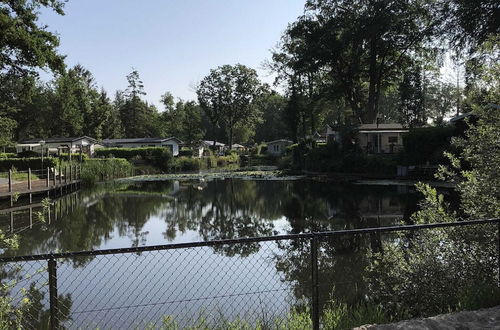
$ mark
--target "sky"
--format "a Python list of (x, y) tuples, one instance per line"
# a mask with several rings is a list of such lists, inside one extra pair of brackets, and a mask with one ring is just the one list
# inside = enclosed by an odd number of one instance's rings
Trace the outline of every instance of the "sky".
[[(49, 10), (42, 9), (39, 22), (48, 25), (48, 30), (57, 34), (60, 38), (59, 52), (66, 56), (66, 64), (70, 67), (79, 63), (92, 72), (98, 84), (112, 96), (116, 90), (124, 90), (127, 86), (126, 76), (133, 68), (138, 70), (145, 86), (146, 100), (160, 107), (160, 96), (167, 91), (184, 100), (196, 99), (195, 86), (212, 69), (221, 65), (240, 63), (256, 69), (262, 81), (272, 83), (274, 78), (261, 64), (271, 57), (270, 50), (275, 47), (287, 25), (303, 13), (305, 0), (122, 0), (69, 0), (65, 7), (65, 15), (61, 16)], [(41, 77), (48, 80), (50, 76), (46, 74)]]

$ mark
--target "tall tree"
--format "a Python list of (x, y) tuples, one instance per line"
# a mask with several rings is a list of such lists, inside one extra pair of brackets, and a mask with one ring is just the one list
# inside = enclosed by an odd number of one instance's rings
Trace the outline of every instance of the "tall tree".
[[(127, 75), (128, 87), (124, 95), (124, 100), (119, 99), (118, 102), (122, 103), (120, 106), (120, 118), (124, 128), (124, 133), (126, 137), (151, 137), (159, 134), (159, 128), (157, 125), (158, 121), (157, 120), (158, 112), (156, 108), (141, 99), (141, 96), (146, 95), (144, 89), (144, 85), (137, 70), (133, 70), (130, 74)], [(121, 94), (117, 96), (121, 99)]]
[(254, 101), (261, 91), (261, 86), (256, 71), (241, 64), (237, 64), (233, 66), (225, 65), (211, 70), (209, 75), (204, 78), (199, 85), (197, 91), (198, 99), (201, 106), (209, 118), (215, 128), (222, 122), (226, 128), (230, 148), (232, 147), (235, 127), (242, 124), (252, 128), (259, 119), (260, 113), (254, 103)]
[(404, 73), (403, 80), (399, 86), (401, 117), (403, 125), (410, 128), (423, 126), (426, 122), (427, 118), (423, 106), (423, 94), (422, 85), (421, 68), (415, 65), (411, 67)]
[(53, 9), (57, 14), (62, 15), (64, 14), (63, 10), (64, 2), (57, 0), (20, 0), (16, 1), (2, 1), (0, 4), (0, 31), (2, 31), (2, 36), (0, 39), (0, 72), (18, 75), (24, 74), (37, 68), (42, 68), (47, 67), (55, 71), (61, 71), (64, 67), (64, 57), (57, 53), (57, 48), (59, 45), (59, 40), (56, 35), (48, 31), (46, 26), (39, 26), (38, 21), (39, 14), (38, 10), (42, 7)]
[(200, 141), (204, 134), (202, 127), (201, 116), (201, 107), (193, 101), (189, 101), (184, 104), (183, 118), (180, 137), (186, 145), (192, 148)]
[(373, 122), (377, 116), (380, 96), (387, 83), (400, 73), (408, 56), (425, 48), (438, 26), (434, 9), (428, 2), (419, 0), (406, 1), (322, 0), (309, 0), (306, 4), (306, 14), (290, 25), (286, 32), (296, 46), (285, 50), (292, 53), (290, 56), (299, 67), (316, 68), (327, 73), (331, 82), (330, 88), (341, 91), (344, 99), (360, 122), (369, 123)]

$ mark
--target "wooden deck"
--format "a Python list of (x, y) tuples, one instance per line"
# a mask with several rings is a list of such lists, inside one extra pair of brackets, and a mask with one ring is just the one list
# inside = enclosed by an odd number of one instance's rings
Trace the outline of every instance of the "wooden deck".
[(13, 201), (21, 195), (32, 195), (45, 193), (49, 196), (52, 192), (55, 195), (61, 195), (65, 192), (73, 191), (75, 189), (79, 187), (81, 181), (80, 178), (80, 170), (79, 166), (68, 166), (57, 169), (53, 168), (51, 169), (47, 168), (45, 173), (42, 174), (45, 178), (32, 179), (31, 169), (28, 169), (28, 180), (15, 180), (12, 171), (9, 171), (7, 180), (0, 181), (0, 198), (8, 197), (11, 201), (11, 206), (13, 206)]
[(31, 189), (28, 188), (28, 181), (16, 182), (12, 182), (12, 193), (9, 189), (9, 184), (0, 184), (0, 197), (7, 197), (13, 194), (27, 194), (31, 193), (33, 194), (37, 194), (45, 192), (49, 192), (55, 189), (64, 189), (72, 185), (80, 184), (80, 180), (76, 180), (53, 184), (52, 182), (47, 186), (46, 180), (42, 179), (37, 180), (33, 180), (31, 183)]

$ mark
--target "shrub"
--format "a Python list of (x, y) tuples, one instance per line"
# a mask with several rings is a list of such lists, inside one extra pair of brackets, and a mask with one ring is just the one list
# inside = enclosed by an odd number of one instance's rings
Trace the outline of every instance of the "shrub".
[(427, 163), (436, 164), (444, 162), (443, 152), (450, 148), (451, 137), (455, 134), (455, 128), (451, 127), (429, 127), (414, 129), (403, 135), (403, 140), (404, 150), (402, 154), (402, 162), (411, 165), (422, 165)]
[[(41, 158), (3, 158), (5, 159), (0, 158), (0, 171), (7, 171), (14, 167), (19, 170), (22, 171), (28, 170), (30, 168), (33, 170), (42, 168), (42, 162)], [(55, 167), (58, 163), (58, 159), (50, 157), (46, 158), (44, 156), (43, 168), (50, 167)]]
[(22, 158), (31, 158), (40, 157), (40, 153), (35, 152), (35, 151), (28, 150), (17, 153), (19, 154), (16, 154), (18, 155), (13, 157)]
[(101, 148), (96, 150), (96, 155), (100, 157), (114, 157), (126, 159), (131, 160), (140, 156), (142, 160), (144, 160), (147, 165), (151, 165), (156, 167), (164, 171), (168, 171), (173, 165), (173, 158), (168, 148), (160, 147), (146, 147), (142, 148)]
[(108, 158), (104, 159), (90, 159), (82, 164), (81, 173), (81, 179), (84, 184), (93, 184), (98, 181), (102, 181), (108, 179), (122, 177), (130, 175), (133, 171), (133, 165), (125, 159), (117, 158)]
[(225, 166), (229, 164), (235, 164), (239, 162), (239, 156), (237, 153), (231, 152), (231, 153), (225, 156), (221, 156), (217, 157), (217, 166)]
[[(89, 159), (89, 156), (86, 154), (73, 153), (72, 155), (71, 153), (71, 159), (74, 160), (80, 160), (80, 156), (82, 157), (82, 161), (85, 161)], [(69, 161), (69, 153), (62, 153), (56, 156), (61, 160), (68, 161)]]
[(15, 153), (0, 153), (0, 159), (5, 158), (16, 158), (17, 156), (17, 154)]
[(202, 168), (202, 160), (198, 158), (193, 158), (182, 156), (178, 157), (174, 160), (174, 169), (177, 171), (193, 171), (198, 170)]
[(193, 157), (194, 153), (195, 152), (191, 149), (181, 149), (179, 152), (179, 156)]

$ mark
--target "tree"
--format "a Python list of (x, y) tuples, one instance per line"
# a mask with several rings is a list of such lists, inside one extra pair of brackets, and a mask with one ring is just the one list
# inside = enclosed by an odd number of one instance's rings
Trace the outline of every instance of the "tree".
[(13, 141), (14, 131), (17, 125), (17, 123), (13, 120), (9, 118), (4, 117), (0, 117), (0, 148), (2, 148), (4, 153), (6, 147), (9, 147), (13, 145)]
[(184, 118), (184, 104), (182, 100), (180, 100), (176, 103), (173, 96), (170, 92), (167, 92), (161, 96), (161, 101), (164, 105), (165, 110), (161, 114), (163, 135), (168, 136), (176, 136), (180, 138), (182, 127), (182, 122)]
[(39, 26), (37, 23), (39, 14), (38, 9), (45, 7), (53, 9), (58, 15), (64, 15), (63, 8), (65, 2), (57, 0), (44, 1), (40, 0), (21, 0), (19, 1), (2, 1), (0, 5), (0, 31), (2, 31), (2, 38), (0, 38), (0, 72), (18, 75), (24, 75), (36, 68), (42, 68), (47, 67), (54, 71), (62, 71), (64, 67), (64, 57), (58, 54), (56, 50), (59, 44), (59, 40), (57, 36), (46, 30), (46, 26)]
[(259, 94), (261, 85), (258, 79), (256, 71), (240, 64), (232, 66), (228, 65), (221, 66), (216, 69), (212, 69), (209, 74), (200, 82), (197, 91), (198, 98), (200, 105), (213, 125), (214, 131), (222, 122), (226, 128), (230, 149), (233, 143), (234, 130), (237, 125), (244, 125), (253, 127), (259, 119), (260, 112), (254, 105), (254, 101)]
[(133, 70), (130, 74), (127, 75), (128, 87), (123, 96), (123, 100), (121, 94), (118, 94), (116, 101), (120, 107), (120, 118), (124, 128), (124, 133), (126, 137), (150, 137), (160, 134), (157, 117), (158, 117), (158, 112), (156, 108), (141, 99), (141, 95), (147, 95), (144, 91), (144, 86), (137, 70)]
[(278, 93), (271, 91), (265, 93), (258, 99), (257, 104), (262, 114), (262, 122), (256, 126), (255, 140), (258, 142), (270, 141), (286, 137), (288, 137), (288, 130), (284, 118), (284, 114), (287, 102), (286, 98)]
[(201, 110), (200, 106), (193, 101), (189, 101), (184, 104), (183, 119), (181, 129), (181, 133), (180, 137), (186, 145), (192, 148), (200, 141), (204, 134), (202, 127), (201, 118)]
[(421, 71), (420, 66), (412, 66), (404, 73), (402, 81), (399, 86), (400, 104), (402, 124), (405, 126), (410, 128), (423, 126), (426, 122), (426, 115), (423, 106), (423, 95)]
[(425, 1), (380, 1), (308, 0), (305, 9), (306, 13), (287, 28), (288, 41), (284, 53), (289, 54), (290, 64), (307, 79), (307, 72), (321, 71), (328, 77), (330, 89), (340, 91), (345, 101), (350, 107), (357, 120), (366, 123), (372, 123), (377, 118), (379, 99), (383, 90), (389, 82), (399, 75), (407, 63), (406, 59), (414, 53), (428, 48), (428, 43), (438, 26), (433, 6)]

